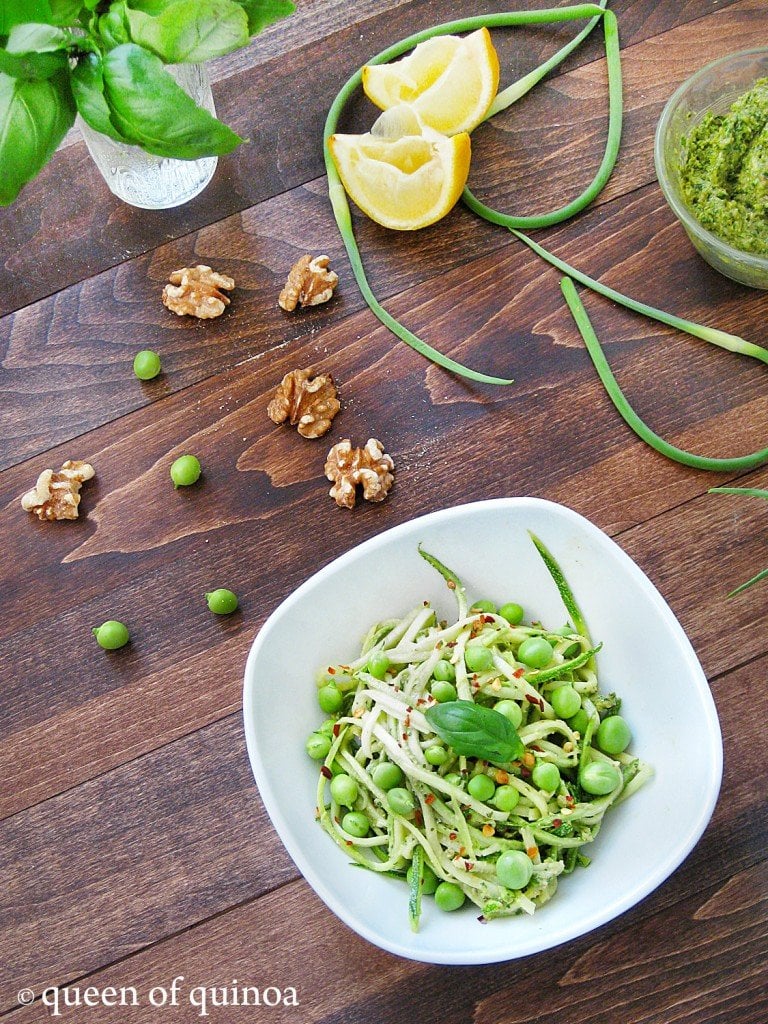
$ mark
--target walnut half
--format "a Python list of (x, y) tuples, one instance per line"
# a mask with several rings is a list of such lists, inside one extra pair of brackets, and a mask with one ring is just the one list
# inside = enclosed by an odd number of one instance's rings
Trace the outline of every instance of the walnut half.
[(306, 306), (321, 304), (329, 301), (338, 282), (338, 277), (336, 273), (328, 269), (329, 259), (327, 255), (312, 256), (307, 253), (295, 263), (290, 272), (285, 285), (278, 298), (278, 303), (285, 311), (293, 311), (297, 305)]
[(95, 475), (95, 470), (90, 464), (77, 460), (68, 460), (63, 463), (60, 471), (44, 470), (39, 476), (35, 486), (21, 497), (21, 504), (24, 509), (37, 515), (41, 521), (48, 520), (73, 520), (78, 518), (81, 484)]
[(335, 482), (329, 493), (340, 507), (353, 508), (356, 500), (356, 487), (360, 484), (363, 488), (363, 497), (367, 500), (377, 502), (385, 499), (394, 482), (394, 464), (392, 458), (384, 452), (381, 443), (376, 439), (370, 437), (364, 448), (352, 448), (350, 439), (345, 439), (339, 442), (330, 449), (325, 466), (325, 476)]
[(164, 287), (162, 295), (163, 304), (179, 316), (190, 315), (203, 319), (218, 317), (230, 303), (230, 299), (224, 292), (234, 290), (235, 283), (232, 278), (213, 271), (209, 266), (197, 265), (197, 266), (174, 271), (169, 278), (170, 283)]
[(318, 438), (329, 430), (333, 419), (340, 407), (335, 386), (331, 374), (320, 374), (313, 376), (314, 368), (292, 370), (284, 376), (267, 408), (270, 419), (277, 424), (289, 421), (291, 425), (297, 426), (298, 433), (307, 438)]

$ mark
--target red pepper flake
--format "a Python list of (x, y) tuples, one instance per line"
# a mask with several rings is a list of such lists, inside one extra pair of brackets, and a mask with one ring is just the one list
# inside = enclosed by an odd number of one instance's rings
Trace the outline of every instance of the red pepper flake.
[(404, 720), (404, 727), (409, 728), (411, 724), (410, 714), (407, 714)]
[(353, 846), (353, 842), (351, 840), (347, 840), (345, 841), (347, 846)]
[(341, 730), (340, 724), (338, 722), (333, 725), (333, 726), (332, 730), (334, 737), (338, 737), (339, 734)]
[(465, 860), (464, 864), (466, 871), (471, 872), (474, 868), (474, 862), (469, 861)]
[(403, 741), (407, 741), (408, 739), (408, 733), (403, 731), (402, 736)]
[(332, 666), (328, 666), (327, 670), (328, 674), (333, 675), (337, 674), (336, 673), (336, 669)]
[(333, 776), (331, 770), (326, 765), (322, 765), (320, 769), (320, 773), (327, 779), (331, 779)]
[(451, 641), (446, 643), (446, 647), (452, 648), (456, 646), (457, 642), (458, 641)]
[(426, 702), (424, 698), (418, 698), (416, 702), (417, 707), (422, 705)]
[(416, 809), (414, 813), (414, 820), (419, 826), (423, 826), (423, 817), (422, 813), (420, 809)]
[(487, 614), (482, 616), (482, 621), (486, 623), (495, 623), (495, 618), (491, 615), (487, 615)]
[(519, 679), (523, 677), (525, 673), (525, 669), (519, 668), (512, 673), (514, 677), (515, 678)]
[(531, 744), (529, 748), (529, 749), (534, 750), (538, 752), (542, 752), (542, 748), (539, 745), (535, 744)]
[(455, 841), (457, 837), (457, 833), (455, 832), (450, 832), (449, 834), (449, 838), (451, 841)]
[(567, 794), (565, 798), (565, 801), (568, 806), (573, 806), (575, 803), (575, 799), (572, 795), (568, 794)]
[(563, 824), (562, 819), (558, 818), (554, 818), (552, 822), (552, 826), (555, 828), (559, 828)]
[(453, 581), (449, 580), (448, 579), (447, 584), (448, 589), (452, 590), (456, 590), (456, 585)]
[(521, 766), (520, 773), (524, 778), (528, 778), (532, 775), (531, 770), (524, 766)]
[(435, 796), (433, 793), (429, 793), (425, 798), (425, 802), (427, 805), (431, 805), (435, 800)]

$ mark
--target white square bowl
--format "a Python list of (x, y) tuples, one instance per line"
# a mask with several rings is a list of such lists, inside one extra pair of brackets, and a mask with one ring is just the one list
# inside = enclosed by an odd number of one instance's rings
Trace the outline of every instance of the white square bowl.
[[(392, 528), (344, 554), (307, 580), (266, 620), (251, 649), (245, 670), (244, 721), (249, 758), (263, 802), (283, 843), (307, 881), (335, 914), (364, 938), (393, 953), (419, 961), (448, 964), (487, 964), (532, 954), (584, 934), (629, 909), (661, 884), (679, 865), (700, 838), (714, 810), (722, 775), (722, 744), (718, 718), (706, 678), (683, 629), (655, 587), (619, 546), (588, 520), (564, 506), (536, 498), (508, 498), (473, 503), (439, 511)], [(522, 603), (528, 620), (537, 619), (556, 629), (567, 619), (557, 589), (528, 536), (529, 529), (541, 538), (561, 565), (595, 641), (604, 642), (597, 661), (601, 691), (617, 693), (634, 734), (630, 750), (654, 767), (654, 779), (606, 816), (599, 838), (587, 849), (593, 864), (562, 879), (553, 900), (533, 914), (479, 923), (475, 906), (446, 915), (425, 898), (419, 933), (410, 932), (405, 884), (352, 866), (314, 819), (318, 765), (305, 755), (305, 739), (321, 720), (314, 679), (319, 667), (352, 659), (372, 622), (404, 614), (428, 598), (440, 616), (455, 618), (455, 603), (440, 577), (416, 552), (419, 543), (456, 572), (466, 585), (469, 598)]]

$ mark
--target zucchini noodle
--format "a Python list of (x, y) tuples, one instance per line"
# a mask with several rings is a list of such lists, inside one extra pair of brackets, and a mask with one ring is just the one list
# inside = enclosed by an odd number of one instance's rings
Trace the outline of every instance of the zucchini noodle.
[[(615, 746), (600, 742), (600, 723), (619, 713), (620, 699), (599, 689), (595, 657), (601, 645), (593, 645), (580, 611), (558, 564), (539, 539), (531, 536), (576, 626), (551, 629), (506, 610), (517, 605), (469, 607), (461, 580), (432, 555), (418, 551), (441, 574), (457, 600), (458, 616), (455, 622), (439, 621), (428, 601), (403, 617), (372, 625), (354, 662), (325, 666), (316, 679), (318, 687), (337, 696), (338, 706), (307, 741), (308, 753), (321, 763), (315, 812), (321, 826), (357, 866), (407, 881), (403, 897), (414, 930), (423, 910), (422, 895), (433, 893), (440, 909), (454, 910), (467, 899), (480, 908), (482, 920), (534, 911), (553, 897), (560, 877), (590, 863), (581, 849), (596, 838), (608, 809), (636, 790), (651, 774), (651, 768), (626, 750), (628, 739)], [(515, 757), (492, 761), (484, 748), (469, 754), (458, 738), (455, 751), (433, 711), (458, 710), (502, 726)], [(510, 850), (524, 870), (518, 883), (508, 869)], [(586, 768), (610, 780), (595, 787), (584, 774)], [(525, 657), (532, 640), (539, 651), (538, 658)], [(616, 724), (630, 733), (622, 718)]]

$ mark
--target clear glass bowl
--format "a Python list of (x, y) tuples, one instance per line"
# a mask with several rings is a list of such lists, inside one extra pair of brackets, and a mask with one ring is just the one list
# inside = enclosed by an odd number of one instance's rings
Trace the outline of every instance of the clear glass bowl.
[(757, 79), (768, 76), (768, 48), (764, 47), (734, 53), (706, 65), (679, 87), (666, 104), (658, 124), (655, 139), (655, 163), (658, 180), (664, 196), (697, 250), (710, 265), (729, 278), (755, 288), (768, 289), (768, 258), (738, 250), (702, 226), (693, 213), (686, 205), (680, 190), (680, 164), (684, 149), (684, 138), (709, 110), (715, 114), (725, 113), (736, 99), (751, 88)]

